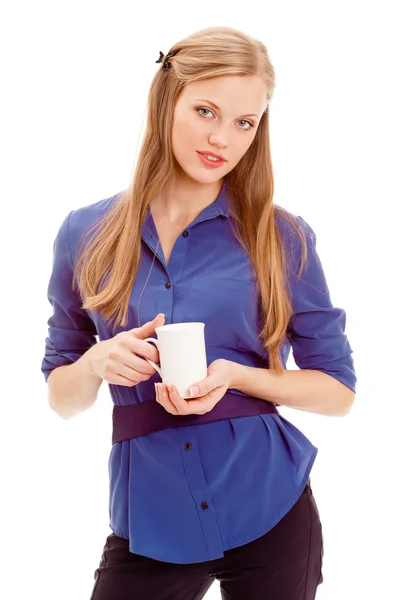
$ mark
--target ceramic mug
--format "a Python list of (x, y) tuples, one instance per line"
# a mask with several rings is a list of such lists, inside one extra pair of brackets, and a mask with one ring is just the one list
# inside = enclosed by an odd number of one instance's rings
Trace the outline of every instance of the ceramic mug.
[(190, 394), (189, 387), (207, 377), (207, 364), (204, 328), (206, 324), (198, 322), (191, 322), (187, 323), (177, 323), (165, 325), (155, 328), (157, 339), (150, 337), (143, 340), (154, 344), (158, 348), (160, 364), (159, 366), (149, 359), (145, 359), (158, 371), (163, 383), (175, 385), (181, 397), (186, 399), (193, 398)]

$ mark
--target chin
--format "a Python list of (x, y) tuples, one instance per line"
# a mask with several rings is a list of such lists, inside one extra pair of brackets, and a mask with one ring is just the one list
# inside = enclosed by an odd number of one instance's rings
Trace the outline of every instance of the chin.
[(218, 169), (207, 169), (206, 167), (202, 168), (201, 166), (197, 168), (193, 168), (191, 164), (186, 166), (183, 162), (181, 163), (176, 160), (177, 176), (180, 177), (195, 181), (200, 184), (211, 184), (216, 182), (222, 179), (227, 173), (223, 166)]
[(185, 171), (186, 177), (196, 181), (199, 183), (206, 184), (214, 183), (222, 179), (226, 174), (223, 169), (223, 166), (219, 169), (212, 170), (194, 169)]

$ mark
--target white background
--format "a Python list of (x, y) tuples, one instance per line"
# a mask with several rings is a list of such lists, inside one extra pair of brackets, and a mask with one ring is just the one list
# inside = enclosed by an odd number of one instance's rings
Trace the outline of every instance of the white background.
[[(398, 225), (395, 217), (399, 196), (399, 65), (400, 49), (394, 2), (318, 1), (180, 2), (124, 2), (14, 2), (1, 10), (1, 232), (2, 281), (1, 500), (1, 595), (8, 600), (35, 597), (63, 600), (89, 600), (97, 567), (108, 533), (108, 458), (111, 445), (111, 401), (105, 384), (93, 409), (65, 422), (48, 408), (45, 382), (40, 369), (51, 308), (45, 295), (52, 262), (52, 244), (60, 224), (69, 211), (115, 194), (127, 186), (141, 133), (149, 84), (158, 67), (154, 61), (178, 40), (205, 26), (232, 25), (265, 42), (276, 71), (277, 86), (270, 110), (272, 153), (276, 188), (275, 202), (304, 217), (317, 233), (317, 247), (325, 269), (333, 303), (347, 310), (347, 334), (353, 349), (358, 378), (356, 403), (350, 415), (343, 419), (281, 409), (320, 449), (311, 478), (325, 532), (324, 582), (317, 595), (318, 600), (349, 600), (355, 598), (397, 598), (398, 541), (400, 533), (398, 513), (398, 387)], [(216, 582), (207, 595), (207, 600), (220, 598)]]

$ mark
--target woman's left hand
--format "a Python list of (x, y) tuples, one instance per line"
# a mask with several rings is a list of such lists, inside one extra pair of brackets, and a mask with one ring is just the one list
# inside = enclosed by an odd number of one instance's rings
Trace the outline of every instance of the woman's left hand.
[(212, 410), (225, 394), (231, 385), (234, 363), (223, 359), (217, 359), (208, 366), (207, 373), (207, 378), (199, 382), (193, 383), (190, 389), (194, 397), (202, 394), (206, 395), (192, 400), (186, 400), (180, 396), (175, 386), (161, 383), (155, 383), (156, 397), (156, 401), (160, 403), (169, 413), (176, 415), (199, 414), (204, 414)]

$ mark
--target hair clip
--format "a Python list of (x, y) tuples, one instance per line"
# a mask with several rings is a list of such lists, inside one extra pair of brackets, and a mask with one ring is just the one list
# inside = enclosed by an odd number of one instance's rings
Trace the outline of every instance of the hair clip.
[(163, 66), (164, 69), (167, 69), (171, 67), (171, 63), (167, 61), (169, 60), (168, 59), (176, 55), (178, 51), (179, 50), (175, 51), (171, 51), (166, 55), (164, 55), (160, 50), (159, 53), (160, 55), (158, 60), (154, 62), (158, 63), (162, 63), (160, 62), (164, 61)]

